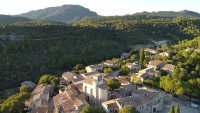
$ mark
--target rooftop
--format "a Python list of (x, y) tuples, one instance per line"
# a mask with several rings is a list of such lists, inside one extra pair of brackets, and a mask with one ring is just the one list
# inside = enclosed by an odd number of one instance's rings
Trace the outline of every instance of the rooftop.
[(32, 113), (49, 113), (49, 108), (47, 107), (36, 107), (38, 108), (33, 108), (31, 112)]
[(105, 105), (109, 108), (107, 109), (118, 109), (119, 108), (115, 100), (110, 100), (108, 101), (101, 103)]
[(92, 76), (98, 72), (91, 72), (82, 74), (80, 75), (84, 75), (82, 76), (86, 78), (87, 76), (87, 78), (91, 76)]
[(166, 63), (163, 62), (159, 60), (152, 60), (154, 61), (151, 61), (150, 60), (149, 65), (157, 67), (158, 66), (159, 67), (163, 67)]
[(78, 92), (75, 88), (76, 87), (70, 87), (72, 86), (68, 87), (67, 87), (64, 92), (61, 93), (53, 97), (53, 102), (55, 107), (59, 108), (61, 105), (62, 107), (63, 108), (65, 112), (73, 112), (78, 110), (76, 108), (83, 105), (85, 105), (88, 103), (85, 100), (85, 95), (81, 93)]
[(103, 63), (113, 65), (114, 63), (114, 61), (112, 60), (107, 60)]
[(73, 82), (77, 82), (81, 81), (85, 79), (82, 75), (75, 75), (73, 78)]
[(62, 77), (66, 78), (67, 80), (72, 81), (73, 78), (76, 74), (72, 72), (66, 72), (64, 73), (63, 73)]
[(95, 80), (87, 78), (88, 79), (86, 79), (82, 82), (90, 85), (93, 85), (93, 82), (95, 82)]
[(158, 53), (158, 51), (150, 48), (145, 48), (144, 51), (154, 54)]
[(133, 66), (133, 63), (126, 63), (126, 66)]
[(167, 64), (162, 67), (164, 69), (173, 71), (175, 67), (175, 66), (171, 64)]

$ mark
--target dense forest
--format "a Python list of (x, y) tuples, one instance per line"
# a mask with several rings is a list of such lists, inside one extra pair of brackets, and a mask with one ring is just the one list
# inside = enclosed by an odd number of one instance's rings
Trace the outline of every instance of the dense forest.
[(77, 64), (82, 64), (86, 65), (103, 61), (103, 60), (115, 57), (119, 57), (122, 52), (130, 51), (130, 46), (140, 44), (147, 44), (151, 42), (151, 40), (169, 40), (177, 42), (183, 39), (191, 39), (196, 36), (199, 36), (200, 32), (200, 19), (194, 18), (170, 18), (162, 17), (140, 16), (124, 16), (122, 17), (99, 17), (84, 19), (78, 22), (68, 25), (51, 23), (35, 22), (17, 23), (9, 25), (4, 25), (0, 26), (0, 90), (2, 91), (5, 89), (19, 86), (21, 81), (27, 80), (38, 81), (39, 77), (46, 73), (59, 74), (64, 70), (68, 70)]
[(165, 91), (170, 93), (174, 95), (186, 95), (190, 97), (200, 98), (199, 96), (200, 94), (200, 37), (197, 37), (192, 40), (187, 40), (179, 41), (179, 43), (174, 45), (163, 45), (160, 49), (161, 52), (165, 52), (169, 53), (169, 56), (163, 56), (157, 55), (152, 58), (153, 59), (160, 60), (175, 65), (175, 67), (172, 75), (165, 73), (162, 72), (162, 76), (160, 77), (158, 76), (153, 79), (148, 79), (144, 81), (145, 84), (154, 87), (163, 89)]
[(172, 17), (200, 17), (200, 14), (196, 12), (187, 10), (182, 10), (177, 12), (173, 11), (163, 11), (153, 12), (149, 12), (143, 11), (145, 12), (136, 13), (133, 15), (142, 15), (157, 16)]

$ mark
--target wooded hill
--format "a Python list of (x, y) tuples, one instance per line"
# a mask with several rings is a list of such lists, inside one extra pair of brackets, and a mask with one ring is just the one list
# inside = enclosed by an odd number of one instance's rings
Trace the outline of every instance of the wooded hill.
[(169, 18), (146, 16), (123, 16), (121, 17), (99, 17), (84, 19), (71, 25), (49, 24), (44, 24), (36, 22), (34, 24), (22, 23), (16, 23), (16, 24), (0, 26), (0, 90), (18, 86), (22, 81), (27, 80), (38, 81), (40, 76), (47, 73), (56, 74), (61, 74), (64, 70), (68, 70), (77, 64), (82, 64), (86, 65), (100, 62), (106, 59), (117, 57), (122, 53), (130, 50), (129, 47), (139, 44), (146, 44), (151, 42), (151, 40), (161, 40), (165, 39), (173, 41), (178, 41), (184, 39), (192, 39), (200, 34), (200, 19), (196, 18)]
[(94, 17), (99, 15), (95, 12), (91, 11), (88, 9), (82, 6), (78, 5), (64, 5), (62, 6), (54, 7), (50, 7), (43, 9), (32, 11), (17, 15), (18, 16), (20, 16), (32, 19), (42, 19), (54, 21), (67, 23), (77, 21), (83, 18), (90, 17)]

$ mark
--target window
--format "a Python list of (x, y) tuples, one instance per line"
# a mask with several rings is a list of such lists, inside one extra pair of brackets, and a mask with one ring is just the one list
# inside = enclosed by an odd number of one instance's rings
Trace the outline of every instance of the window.
[(85, 90), (84, 90), (86, 94), (87, 92), (87, 86), (85, 86)]
[(93, 96), (93, 89), (91, 87), (90, 91), (90, 95)]

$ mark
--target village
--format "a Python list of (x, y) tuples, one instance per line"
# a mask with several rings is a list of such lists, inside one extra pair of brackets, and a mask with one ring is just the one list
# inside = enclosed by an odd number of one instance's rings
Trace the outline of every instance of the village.
[[(106, 113), (117, 113), (123, 107), (127, 105), (132, 105), (141, 113), (168, 113), (170, 107), (174, 102), (174, 104), (179, 103), (181, 106), (181, 113), (190, 113), (188, 112), (199, 113), (200, 105), (193, 103), (186, 102), (186, 105), (181, 99), (175, 98), (170, 94), (144, 83), (145, 80), (150, 80), (160, 76), (164, 73), (165, 74), (172, 74), (174, 70), (175, 65), (159, 60), (154, 60), (153, 57), (156, 56), (169, 56), (169, 52), (159, 52), (157, 49), (146, 48), (142, 50), (146, 53), (146, 57), (150, 60), (143, 65), (139, 62), (139, 50), (133, 50), (128, 53), (123, 53), (120, 58), (115, 58), (111, 60), (107, 60), (101, 63), (92, 65), (86, 66), (83, 72), (79, 73), (72, 71), (64, 72), (60, 78), (60, 82), (58, 86), (54, 86), (53, 84), (41, 84), (37, 85), (30, 81), (26, 81), (21, 84), (23, 85), (27, 85), (35, 89), (33, 91), (31, 94), (31, 99), (24, 102), (28, 113), (80, 113), (84, 107), (90, 105), (99, 107), (103, 109)], [(107, 80), (108, 81), (112, 79), (120, 83), (119, 87), (115, 88), (115, 87), (108, 88)], [(58, 89), (59, 93), (57, 94), (55, 93), (54, 89)]]

